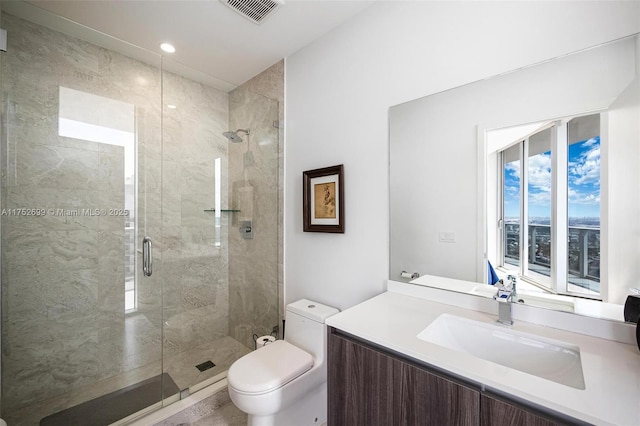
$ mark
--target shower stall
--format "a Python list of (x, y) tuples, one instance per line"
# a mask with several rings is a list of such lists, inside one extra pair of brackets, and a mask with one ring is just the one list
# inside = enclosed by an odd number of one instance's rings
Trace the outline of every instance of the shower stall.
[[(225, 377), (229, 364), (254, 348), (254, 335), (278, 333), (279, 314), (278, 267), (280, 260), (280, 136), (277, 124), (282, 111), (279, 101), (242, 86), (228, 94), (171, 70), (165, 57), (127, 45), (124, 51), (114, 48), (119, 42), (93, 31), (62, 31), (57, 18), (24, 3), (2, 2), (1, 27), (8, 31), (8, 49), (0, 55), (2, 107), (0, 142), (1, 176), (1, 416), (11, 425), (67, 425), (77, 418), (99, 417), (83, 424), (109, 424), (159, 408)], [(231, 129), (244, 129), (239, 143), (232, 143), (222, 134)], [(63, 28), (75, 28), (66, 20)]]

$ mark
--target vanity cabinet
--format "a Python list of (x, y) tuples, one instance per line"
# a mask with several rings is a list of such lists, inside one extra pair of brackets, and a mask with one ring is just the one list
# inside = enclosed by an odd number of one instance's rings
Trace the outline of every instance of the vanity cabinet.
[(328, 350), (328, 426), (353, 425), (381, 426), (398, 425), (477, 425), (480, 412), (480, 396), (478, 391), (439, 376), (358, 342), (330, 332)]
[(513, 403), (508, 402), (489, 396), (483, 394), (481, 397), (481, 417), (480, 426), (549, 426), (560, 425), (563, 423), (558, 423), (521, 408)]
[(462, 383), (378, 348), (329, 328), (328, 345), (328, 426), (365, 426), (435, 425), (439, 426), (458, 425), (489, 426), (546, 426), (566, 424), (552, 421), (519, 405), (482, 392), (479, 387)]

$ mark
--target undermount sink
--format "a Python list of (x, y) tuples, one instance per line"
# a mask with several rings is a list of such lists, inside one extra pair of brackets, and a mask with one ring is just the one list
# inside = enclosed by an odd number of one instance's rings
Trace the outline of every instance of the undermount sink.
[(511, 368), (545, 379), (581, 390), (585, 388), (579, 347), (559, 341), (509, 329), (505, 327), (476, 321), (448, 314), (442, 314), (426, 328), (417, 335), (419, 339), (439, 345), (459, 352), (463, 352), (485, 360)]

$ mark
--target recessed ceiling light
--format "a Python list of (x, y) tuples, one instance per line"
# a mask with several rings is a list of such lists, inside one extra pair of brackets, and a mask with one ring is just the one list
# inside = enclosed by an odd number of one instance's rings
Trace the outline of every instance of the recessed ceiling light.
[(160, 46), (160, 48), (164, 51), (168, 53), (174, 53), (176, 49), (175, 48), (174, 46), (168, 43), (162, 43)]
[(168, 104), (167, 107), (167, 108), (172, 109), (176, 109), (177, 107), (177, 106), (172, 104)]

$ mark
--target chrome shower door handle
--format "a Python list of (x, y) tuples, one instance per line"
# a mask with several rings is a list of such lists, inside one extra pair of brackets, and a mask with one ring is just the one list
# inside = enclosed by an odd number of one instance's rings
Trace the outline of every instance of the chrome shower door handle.
[(142, 255), (143, 271), (144, 276), (148, 277), (152, 275), (152, 239), (148, 236), (143, 237)]

